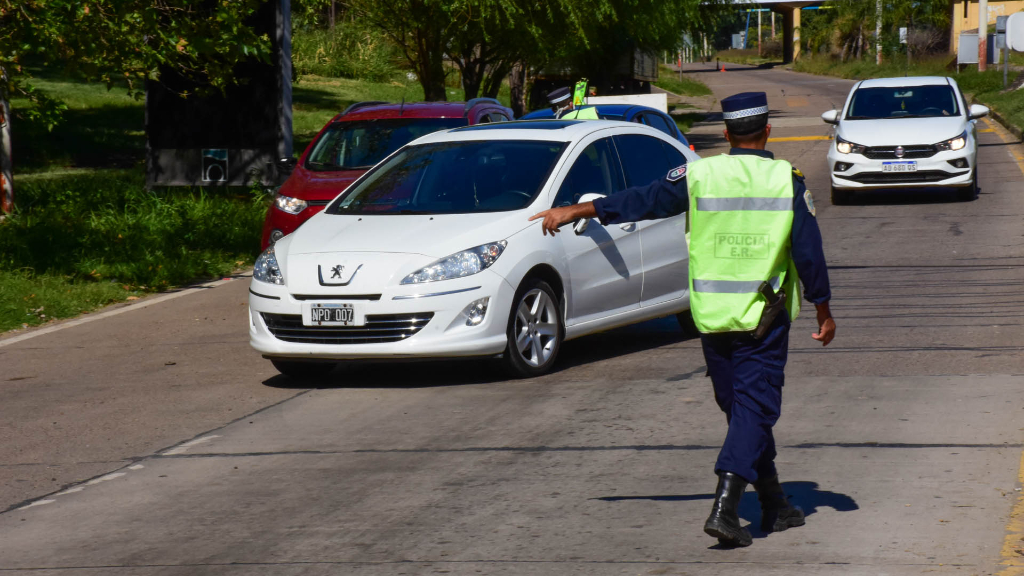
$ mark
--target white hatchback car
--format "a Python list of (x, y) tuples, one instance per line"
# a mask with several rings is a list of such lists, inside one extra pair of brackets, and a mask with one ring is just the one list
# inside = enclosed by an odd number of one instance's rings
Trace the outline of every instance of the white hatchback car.
[(824, 122), (835, 125), (835, 140), (827, 155), (833, 204), (846, 204), (852, 192), (858, 189), (937, 186), (958, 188), (962, 200), (973, 200), (977, 194), (977, 148), (976, 119), (988, 115), (988, 108), (978, 105), (969, 105), (953, 79), (944, 77), (904, 77), (866, 80), (854, 85), (842, 110), (831, 110), (821, 115)]
[(699, 158), (678, 141), (651, 127), (625, 122), (541, 120), (471, 126), (425, 136), (397, 151), (348, 187), (328, 207), (261, 255), (255, 265), (249, 300), (251, 345), (285, 374), (302, 377), (323, 374), (338, 360), (486, 356), (501, 356), (517, 376), (541, 375), (552, 367), (562, 340), (674, 313), (686, 327), (689, 307), (686, 215), (661, 220), (601, 227), (596, 221), (552, 237), (541, 234), (540, 221), (528, 221), (529, 216), (548, 208), (615, 193), (665, 177), (671, 169)]

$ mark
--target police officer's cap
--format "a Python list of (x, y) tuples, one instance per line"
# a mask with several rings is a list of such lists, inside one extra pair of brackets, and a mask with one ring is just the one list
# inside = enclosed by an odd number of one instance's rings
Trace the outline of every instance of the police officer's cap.
[(547, 93), (547, 98), (551, 106), (558, 106), (566, 103), (570, 97), (571, 93), (569, 87), (562, 87), (553, 90)]
[(721, 102), (723, 113), (723, 118), (730, 133), (741, 135), (753, 134), (762, 130), (767, 123), (769, 109), (765, 92), (744, 92), (724, 98)]

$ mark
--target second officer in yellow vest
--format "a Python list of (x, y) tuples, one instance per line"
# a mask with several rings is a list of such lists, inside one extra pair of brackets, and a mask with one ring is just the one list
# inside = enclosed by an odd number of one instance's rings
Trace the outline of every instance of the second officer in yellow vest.
[(690, 304), (718, 404), (725, 414), (729, 429), (715, 466), (718, 482), (712, 511), (704, 525), (704, 531), (727, 545), (747, 546), (753, 542), (749, 531), (740, 525), (737, 506), (748, 483), (753, 483), (762, 507), (761, 529), (766, 532), (778, 531), (805, 524), (803, 512), (789, 502), (780, 483), (774, 463), (776, 452), (772, 429), (779, 417), (790, 324), (799, 311), (801, 281), (805, 289), (804, 297), (816, 306), (819, 331), (811, 336), (826, 345), (834, 338), (835, 325), (829, 310), (830, 289), (815, 208), (800, 172), (764, 149), (770, 132), (766, 94), (762, 92), (738, 94), (722, 100), (725, 135), (732, 147), (729, 153), (674, 168), (661, 180), (589, 203), (543, 211), (530, 219), (543, 218), (543, 232), (555, 234), (562, 224), (593, 216), (606, 224), (670, 217), (688, 210), (691, 234), (689, 268)]
[(550, 91), (547, 95), (549, 104), (554, 112), (556, 119), (599, 119), (596, 109), (592, 106), (576, 108), (573, 99), (571, 91), (567, 86)]

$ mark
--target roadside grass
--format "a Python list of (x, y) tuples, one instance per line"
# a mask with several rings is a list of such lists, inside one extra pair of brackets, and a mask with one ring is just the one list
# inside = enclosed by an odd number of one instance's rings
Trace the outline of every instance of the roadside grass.
[(670, 114), (677, 126), (684, 135), (691, 129), (694, 124), (704, 119), (707, 115), (702, 112), (686, 112), (682, 113), (676, 113)]
[[(962, 90), (998, 113), (1008, 122), (1020, 128), (1024, 128), (1024, 92), (1017, 90), (1002, 91), (1002, 69), (991, 68), (983, 73), (971, 68), (958, 72), (949, 69), (951, 58), (947, 56), (912, 61), (909, 68), (905, 60), (889, 59), (879, 66), (872, 60), (853, 60), (842, 63), (827, 57), (815, 56), (798, 59), (792, 68), (796, 71), (846, 78), (863, 79), (882, 77), (911, 76), (949, 76), (955, 79)], [(1012, 72), (1010, 76), (1010, 83), (1020, 72)]]
[(238, 189), (205, 190), (190, 188), (170, 188), (146, 191), (142, 170), (79, 170), (25, 176), (17, 181), (17, 212), (0, 223), (0, 331), (73, 315), (144, 292), (158, 291), (198, 279), (219, 277), (252, 262), (259, 248), (259, 233), (268, 202), (262, 197), (239, 193)]
[(683, 74), (681, 80), (678, 73), (667, 66), (663, 65), (659, 65), (659, 75), (657, 80), (654, 85), (670, 92), (683, 96), (702, 96), (709, 95), (713, 92), (706, 85)]

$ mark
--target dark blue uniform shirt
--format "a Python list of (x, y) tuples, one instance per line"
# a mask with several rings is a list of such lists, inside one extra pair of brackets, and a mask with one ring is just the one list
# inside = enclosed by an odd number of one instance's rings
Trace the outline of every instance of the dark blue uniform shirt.
[[(595, 200), (594, 205), (599, 219), (603, 225), (665, 218), (677, 215), (688, 210), (689, 204), (687, 181), (685, 177), (673, 182), (664, 178), (642, 187), (634, 187), (612, 196)], [(791, 254), (804, 289), (805, 298), (816, 305), (830, 300), (830, 289), (820, 230), (804, 199), (805, 187), (803, 178), (794, 174), (793, 178), (794, 194), (794, 216), (791, 234)], [(774, 155), (768, 151), (734, 148), (730, 150), (730, 155), (749, 154), (774, 159)]]

